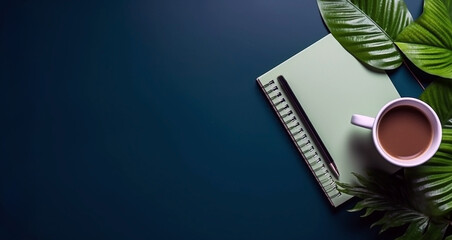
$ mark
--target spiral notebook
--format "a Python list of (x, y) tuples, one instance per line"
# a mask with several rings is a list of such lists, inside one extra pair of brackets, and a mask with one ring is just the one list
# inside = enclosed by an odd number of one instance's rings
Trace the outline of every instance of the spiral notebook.
[[(373, 144), (370, 130), (351, 125), (350, 121), (352, 114), (356, 113), (371, 116), (375, 116), (381, 107), (389, 101), (401, 97), (385, 72), (372, 71), (364, 66), (351, 55), (330, 34), (256, 79), (259, 84), (295, 146), (298, 150), (329, 201), (334, 206), (338, 206), (352, 197), (338, 191), (336, 181), (353, 184), (356, 180), (352, 172), (366, 175), (366, 169), (375, 168), (392, 173), (400, 169), (386, 162), (378, 153)], [(283, 76), (286, 80), (329, 153), (337, 166), (340, 176), (333, 175), (318, 148), (306, 130), (306, 123), (302, 122), (279, 84), (277, 80), (278, 76)]]

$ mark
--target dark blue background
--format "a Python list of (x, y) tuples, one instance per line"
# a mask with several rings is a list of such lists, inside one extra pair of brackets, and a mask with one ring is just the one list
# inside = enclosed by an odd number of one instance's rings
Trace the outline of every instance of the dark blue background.
[[(46, 1), (18, 0), (0, 2), (0, 239), (328, 239), (378, 239), (378, 229), (368, 230), (371, 221), (347, 212), (353, 201), (338, 209), (331, 208), (311, 174), (299, 156), (255, 82), (257, 77), (327, 34), (314, 0), (258, 0), (128, 1), (124, 0)], [(417, 96), (421, 91), (403, 68), (390, 74), (403, 96)], [(418, 16), (422, 8), (422, 0), (406, 1), (414, 16)]]

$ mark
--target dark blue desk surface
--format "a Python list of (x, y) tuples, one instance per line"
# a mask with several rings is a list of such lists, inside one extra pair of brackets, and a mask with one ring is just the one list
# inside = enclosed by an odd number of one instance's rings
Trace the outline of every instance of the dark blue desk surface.
[[(377, 229), (369, 230), (370, 221), (346, 212), (352, 202), (339, 209), (331, 208), (255, 83), (255, 78), (319, 39), (328, 33), (321, 20), (315, 1), (244, 0), (238, 1), (110, 1), (44, 1), (13, 0), (0, 3), (0, 96), (1, 100), (0, 167), (0, 239), (346, 239), (379, 239)], [(390, 73), (404, 95), (416, 95), (420, 93), (403, 69)], [(416, 18), (421, 13), (422, 1), (406, 1)]]

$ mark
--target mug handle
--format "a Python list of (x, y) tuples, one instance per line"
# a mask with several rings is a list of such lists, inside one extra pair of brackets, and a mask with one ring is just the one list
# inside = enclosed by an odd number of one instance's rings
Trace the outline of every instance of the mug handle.
[(351, 123), (358, 126), (370, 129), (372, 129), (373, 126), (375, 121), (375, 118), (370, 117), (362, 115), (357, 114), (353, 114), (351, 119)]

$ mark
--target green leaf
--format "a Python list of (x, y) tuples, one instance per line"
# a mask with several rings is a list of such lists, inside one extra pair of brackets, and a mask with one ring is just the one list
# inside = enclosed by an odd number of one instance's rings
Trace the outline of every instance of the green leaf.
[(421, 94), (420, 99), (430, 105), (435, 111), (439, 117), (442, 124), (446, 127), (452, 127), (452, 122), (449, 121), (452, 119), (452, 83), (445, 81), (435, 81), (427, 87), (427, 89)]
[(432, 107), (438, 115), (443, 126), (443, 132), (442, 141), (437, 152), (429, 161), (422, 165), (414, 168), (409, 168), (405, 169), (405, 174), (406, 180), (412, 185), (412, 190), (418, 201), (422, 202), (423, 211), (428, 213), (433, 216), (445, 216), (452, 211), (452, 83), (443, 80), (441, 81), (436, 81), (429, 85), (419, 98)]
[(402, 226), (409, 223), (416, 223), (416, 224), (421, 232), (424, 230), (427, 225), (429, 219), (428, 217), (417, 212), (407, 208), (405, 209), (402, 208), (395, 211), (387, 211), (383, 217), (372, 225), (371, 227), (381, 225), (380, 233), (385, 231), (390, 228)]
[(424, 11), (418, 19), (403, 30), (398, 36), (395, 43), (411, 62), (425, 72), (445, 78), (452, 78), (452, 17), (450, 0), (425, 0), (424, 5)]
[(400, 66), (403, 60), (401, 55), (393, 41), (402, 30), (412, 22), (412, 17), (407, 8), (406, 4), (401, 0), (375, 0), (371, 1), (361, 0), (317, 0), (318, 5), (322, 16), (327, 26), (335, 38), (340, 42), (342, 46), (358, 59), (363, 62), (373, 67), (385, 70), (394, 69)]
[(395, 240), (410, 240), (417, 239), (434, 240), (438, 240), (442, 239), (448, 226), (447, 221), (443, 221), (438, 223), (433, 221), (413, 221), (408, 227), (404, 235)]
[(427, 229), (425, 233), (424, 234), (422, 239), (429, 240), (440, 240), (442, 239), (449, 224), (447, 224), (449, 223), (444, 221), (442, 222), (438, 222), (430, 221)]

